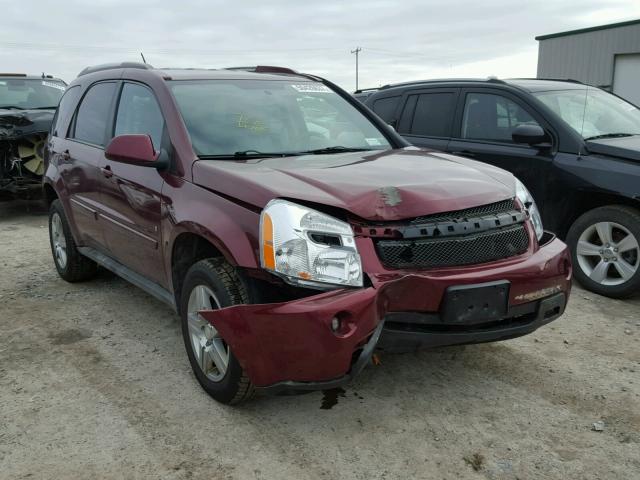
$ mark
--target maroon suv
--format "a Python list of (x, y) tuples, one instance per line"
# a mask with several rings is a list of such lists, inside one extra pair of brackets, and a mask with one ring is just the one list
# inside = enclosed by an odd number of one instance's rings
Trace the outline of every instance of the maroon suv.
[(50, 204), (50, 238), (56, 269), (67, 282), (89, 279), (100, 264), (172, 306), (180, 313), (185, 346), (197, 380), (210, 395), (224, 403), (237, 403), (249, 397), (256, 387), (273, 392), (331, 388), (351, 380), (370, 360), (374, 349), (408, 350), (420, 347), (503, 340), (526, 334), (562, 315), (569, 295), (572, 269), (565, 245), (543, 229), (534, 200), (520, 182), (506, 171), (467, 159), (411, 147), (368, 109), (326, 80), (277, 67), (219, 70), (159, 70), (136, 63), (86, 68), (69, 87), (59, 105), (46, 150), (45, 192)]

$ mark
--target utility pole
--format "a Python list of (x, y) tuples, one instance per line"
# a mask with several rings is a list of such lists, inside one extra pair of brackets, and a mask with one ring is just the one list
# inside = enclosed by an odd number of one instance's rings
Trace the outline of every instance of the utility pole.
[(358, 71), (359, 67), (358, 63), (359, 57), (359, 52), (363, 51), (362, 50), (362, 48), (358, 47), (354, 50), (351, 50), (351, 54), (355, 54), (356, 60), (356, 89), (357, 91), (359, 87), (358, 84)]

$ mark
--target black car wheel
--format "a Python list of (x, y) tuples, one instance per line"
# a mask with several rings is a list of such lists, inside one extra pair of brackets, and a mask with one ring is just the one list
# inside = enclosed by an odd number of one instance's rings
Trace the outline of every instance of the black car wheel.
[(567, 236), (567, 242), (571, 249), (576, 279), (588, 289), (608, 297), (619, 298), (627, 297), (640, 290), (640, 212), (632, 208), (624, 206), (606, 206), (589, 211), (577, 219), (571, 227)]
[(199, 311), (212, 310), (238, 304), (247, 303), (248, 297), (246, 290), (235, 270), (222, 259), (205, 259), (194, 264), (187, 272), (182, 290), (180, 305), (183, 337), (189, 360), (196, 378), (205, 391), (220, 403), (237, 404), (247, 400), (253, 395), (254, 388), (233, 353), (230, 347), (215, 328), (200, 316)]

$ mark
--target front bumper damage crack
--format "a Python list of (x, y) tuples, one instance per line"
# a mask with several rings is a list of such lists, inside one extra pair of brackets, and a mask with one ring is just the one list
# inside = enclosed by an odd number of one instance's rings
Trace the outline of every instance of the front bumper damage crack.
[[(373, 286), (359, 289), (340, 289), (282, 303), (237, 305), (221, 309), (201, 312), (202, 317), (213, 325), (227, 342), (254, 385), (269, 392), (328, 389), (343, 385), (354, 379), (370, 363), (374, 349), (392, 350), (401, 344), (417, 348), (504, 340), (527, 334), (561, 316), (569, 297), (572, 275), (568, 248), (557, 239), (552, 239), (527, 258), (496, 264), (495, 268), (465, 268), (434, 271), (369, 274)], [(509, 283), (506, 315), (486, 323), (447, 318), (442, 303), (449, 288), (464, 285), (472, 287), (492, 282), (505, 281)], [(340, 319), (340, 329), (334, 333), (331, 327), (333, 318)]]

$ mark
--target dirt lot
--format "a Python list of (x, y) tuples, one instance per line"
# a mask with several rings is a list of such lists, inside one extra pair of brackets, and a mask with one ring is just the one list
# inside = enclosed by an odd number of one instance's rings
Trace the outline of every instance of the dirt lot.
[[(32, 204), (0, 203), (0, 478), (92, 479), (97, 478), (232, 479), (410, 479), (635, 479), (640, 478), (640, 300), (611, 301), (576, 288), (565, 317), (530, 336), (508, 342), (381, 357), (382, 365), (368, 368), (331, 409), (323, 409), (323, 392), (283, 397), (260, 397), (240, 409), (218, 405), (201, 390), (190, 370), (181, 340), (177, 317), (161, 303), (105, 271), (93, 282), (71, 285), (59, 279), (53, 267), (47, 239), (47, 217)], [(592, 431), (592, 423), (604, 420), (604, 431)]]

